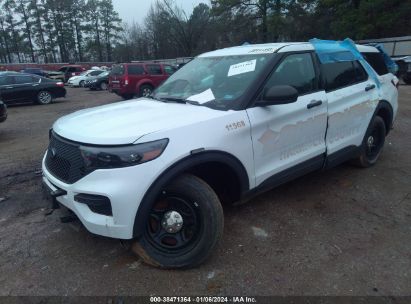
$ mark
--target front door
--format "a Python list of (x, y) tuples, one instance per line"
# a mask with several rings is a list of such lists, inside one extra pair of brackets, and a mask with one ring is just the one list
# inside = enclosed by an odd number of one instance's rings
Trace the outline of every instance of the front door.
[(316, 166), (321, 167), (323, 162), (326, 149), (325, 142), (325, 136), (327, 124), (327, 101), (325, 92), (319, 89), (318, 81), (319, 75), (315, 71), (312, 54), (308, 53), (299, 53), (286, 55), (269, 78), (263, 90), (276, 85), (290, 85), (297, 89), (299, 93), (298, 101), (290, 104), (275, 105), (264, 107), (255, 107), (247, 110), (251, 126), (251, 132), (253, 144), (256, 181), (257, 186), (279, 173), (283, 173), (288, 169), (294, 168), (303, 172), (297, 165), (309, 167)]

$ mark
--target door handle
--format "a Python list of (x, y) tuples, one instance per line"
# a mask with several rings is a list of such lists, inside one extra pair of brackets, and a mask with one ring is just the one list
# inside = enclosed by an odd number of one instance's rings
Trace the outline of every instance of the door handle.
[(367, 92), (376, 88), (376, 85), (374, 84), (370, 84), (366, 86), (365, 91)]
[(307, 109), (311, 109), (318, 106), (321, 106), (323, 102), (320, 100), (315, 100), (311, 101), (307, 106)]

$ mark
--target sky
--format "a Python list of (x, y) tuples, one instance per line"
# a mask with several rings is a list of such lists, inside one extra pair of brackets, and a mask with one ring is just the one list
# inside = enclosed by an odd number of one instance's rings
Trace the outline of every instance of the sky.
[[(119, 14), (123, 21), (124, 22), (131, 23), (134, 21), (138, 23), (142, 24), (151, 6), (157, 0), (113, 0), (113, 4), (115, 9)], [(175, 0), (175, 3), (180, 7), (186, 12), (189, 17), (194, 7), (201, 3), (205, 3), (209, 4), (211, 2), (208, 0)]]

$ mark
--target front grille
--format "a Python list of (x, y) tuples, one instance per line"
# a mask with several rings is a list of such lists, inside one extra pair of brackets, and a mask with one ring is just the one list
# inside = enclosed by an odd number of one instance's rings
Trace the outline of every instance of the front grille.
[(68, 184), (73, 184), (85, 176), (84, 163), (81, 153), (79, 144), (66, 140), (60, 137), (53, 132), (52, 131), (50, 142), (45, 161), (46, 167), (51, 174), (60, 180)]

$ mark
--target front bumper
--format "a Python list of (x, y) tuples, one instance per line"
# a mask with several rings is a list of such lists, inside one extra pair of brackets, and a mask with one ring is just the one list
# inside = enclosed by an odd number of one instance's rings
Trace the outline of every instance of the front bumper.
[[(47, 170), (44, 157), (42, 165), (43, 175), (43, 181), (51, 191), (62, 190), (67, 193), (56, 198), (57, 202), (74, 212), (88, 231), (98, 235), (119, 239), (132, 239), (135, 219), (139, 205), (144, 195), (155, 177), (148, 176), (147, 172), (153, 172), (152, 164), (148, 165), (149, 163), (133, 167), (105, 170), (97, 170), (73, 184), (67, 184), (62, 182), (56, 178)], [(75, 196), (79, 194), (94, 195), (107, 197), (110, 200), (112, 209), (112, 216), (107, 216), (93, 212), (88, 206), (75, 200)]]

